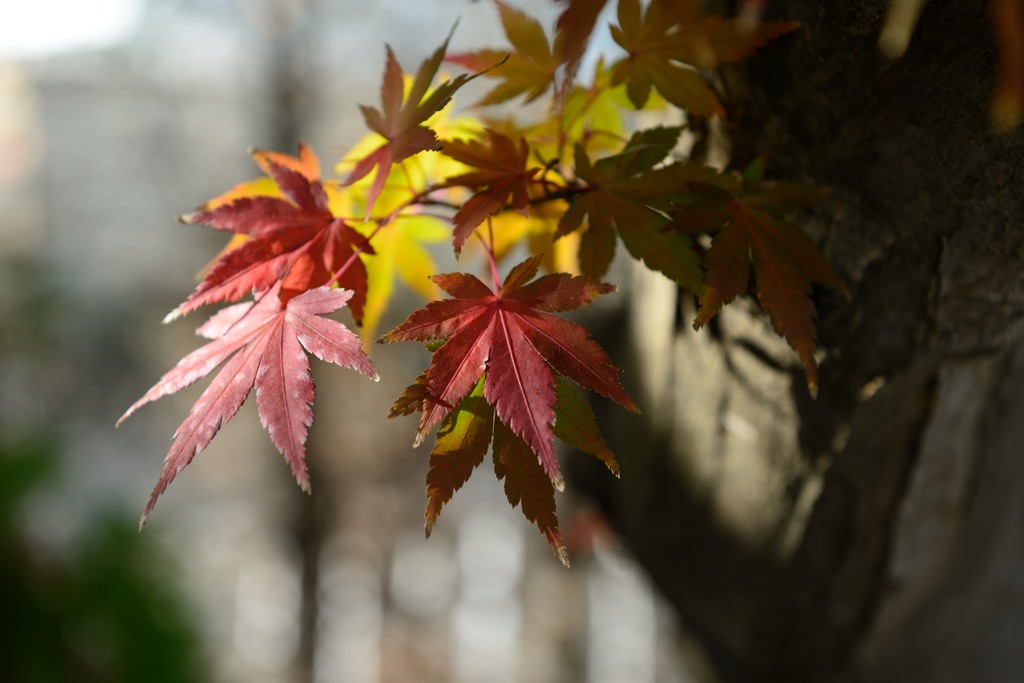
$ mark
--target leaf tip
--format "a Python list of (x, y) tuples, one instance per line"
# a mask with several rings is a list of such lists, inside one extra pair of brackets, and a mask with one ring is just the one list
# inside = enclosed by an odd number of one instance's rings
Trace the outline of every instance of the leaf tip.
[(421, 432), (417, 432), (413, 442), (413, 448), (419, 447), (422, 443), (425, 437), (425, 435)]
[(818, 394), (818, 386), (816, 382), (812, 380), (808, 382), (807, 387), (808, 385), (808, 390), (812, 399), (816, 399)]
[(696, 315), (692, 325), (694, 330), (698, 331), (717, 313), (717, 309), (713, 310), (710, 307), (706, 307), (702, 305)]

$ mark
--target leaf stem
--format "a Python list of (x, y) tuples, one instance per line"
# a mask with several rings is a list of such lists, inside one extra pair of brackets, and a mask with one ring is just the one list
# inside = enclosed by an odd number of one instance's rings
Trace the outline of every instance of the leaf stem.
[(500, 289), (500, 279), (496, 263), (494, 248), (494, 237), (492, 220), (490, 216), (487, 218), (488, 236), (486, 240), (477, 228), (474, 233), (480, 240), (484, 247), (491, 273), (492, 281), (492, 291), (496, 294)]

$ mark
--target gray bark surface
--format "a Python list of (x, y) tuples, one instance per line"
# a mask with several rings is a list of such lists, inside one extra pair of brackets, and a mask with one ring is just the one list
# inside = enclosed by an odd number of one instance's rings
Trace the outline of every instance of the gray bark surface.
[(628, 386), (646, 412), (637, 418), (608, 409), (602, 418), (623, 468), (620, 482), (581, 469), (576, 475), (600, 500), (618, 531), (688, 626), (706, 643), (724, 681), (1024, 681), (1024, 372), (1024, 169), (1024, 135), (996, 133), (988, 116), (997, 61), (985, 2), (932, 0), (925, 7), (907, 54), (892, 65), (880, 57), (876, 46), (888, 3), (777, 0), (769, 4), (772, 17), (799, 19), (805, 28), (762, 51), (740, 72), (727, 73), (735, 160), (766, 153), (770, 176), (830, 186), (831, 196), (801, 220), (851, 288), (850, 303), (832, 291), (817, 290), (822, 385), (816, 400), (809, 396), (798, 361), (754, 303), (742, 302), (727, 308), (707, 329), (693, 333), (694, 302), (658, 277), (637, 271), (624, 348), (612, 348), (621, 326), (606, 335), (613, 358), (624, 359)]

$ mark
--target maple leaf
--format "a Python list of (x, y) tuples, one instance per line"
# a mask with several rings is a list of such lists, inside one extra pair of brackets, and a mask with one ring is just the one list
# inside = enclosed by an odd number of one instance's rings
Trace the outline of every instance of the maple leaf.
[(385, 138), (386, 142), (356, 162), (344, 184), (349, 186), (366, 175), (376, 166), (377, 173), (367, 196), (366, 216), (369, 217), (387, 179), (392, 166), (420, 152), (440, 150), (441, 144), (435, 132), (421, 124), (448, 104), (456, 91), (499, 61), (492, 62), (473, 74), (465, 74), (449, 80), (428, 91), (447, 50), (450, 35), (439, 49), (421, 65), (407, 93), (403, 93), (403, 76), (401, 68), (390, 46), (386, 46), (387, 58), (381, 93), (381, 109), (360, 104), (365, 122), (370, 129)]
[(620, 154), (591, 162), (582, 145), (577, 145), (575, 152), (575, 169), (579, 178), (587, 183), (585, 190), (576, 195), (559, 224), (559, 234), (564, 235), (574, 231), (587, 219), (587, 230), (583, 234), (580, 246), (580, 268), (585, 275), (598, 278), (607, 271), (615, 252), (617, 234), (632, 255), (691, 291), (699, 293), (703, 286), (700, 262), (689, 237), (662, 230), (666, 223), (665, 212), (671, 208), (671, 199), (686, 183), (714, 173), (695, 164), (675, 164), (661, 168), (653, 168), (668, 155), (680, 132), (679, 128), (655, 128), (636, 133)]
[(379, 340), (383, 342), (446, 340), (433, 354), (430, 367), (418, 388), (415, 384), (402, 397), (415, 404), (417, 396), (425, 394), (416, 444), (446, 416), (484, 375), (484, 398), (495, 408), (497, 417), (532, 448), (552, 483), (561, 489), (563, 481), (554, 456), (552, 424), (555, 419), (555, 372), (632, 410), (637, 408), (618, 382), (619, 371), (582, 327), (548, 313), (571, 310), (587, 304), (615, 287), (586, 278), (557, 273), (535, 279), (541, 259), (536, 256), (514, 267), (496, 293), (472, 275), (457, 273), (433, 276), (434, 283), (455, 298), (429, 303)]
[[(446, 156), (435, 154), (418, 154), (392, 165), (380, 194), (374, 201), (371, 214), (381, 219), (386, 218), (397, 208), (411, 197), (436, 184), (439, 179), (465, 171), (464, 166)], [(439, 139), (470, 138), (478, 137), (484, 129), (484, 123), (475, 117), (464, 114), (454, 115), (453, 110), (456, 99), (454, 95), (446, 105), (425, 120), (423, 126), (432, 130)], [(347, 178), (359, 161), (375, 152), (387, 140), (377, 133), (370, 131), (339, 159), (334, 168), (336, 173)], [(365, 215), (368, 207), (368, 196), (376, 178), (369, 175), (363, 177), (345, 186), (347, 196), (353, 206), (354, 215)], [(413, 76), (403, 75), (403, 92), (407, 93), (413, 84)], [(443, 83), (447, 77), (443, 74), (440, 77)]]
[(321, 181), (277, 162), (273, 156), (265, 155), (262, 159), (282, 196), (243, 196), (182, 217), (181, 222), (208, 225), (216, 229), (245, 235), (248, 239), (224, 253), (185, 302), (168, 315), (168, 321), (205, 305), (225, 301), (237, 301), (253, 291), (264, 292), (281, 280), (283, 297), (287, 298), (329, 282), (346, 263), (345, 270), (336, 278), (339, 285), (354, 292), (350, 306), (357, 323), (361, 322), (367, 289), (367, 274), (358, 253), (374, 254), (373, 250), (366, 238), (355, 230), (343, 219), (332, 214), (328, 205), (328, 196)]
[[(554, 81), (558, 68), (562, 61), (552, 48), (542, 27), (536, 19), (500, 0), (495, 0), (506, 36), (515, 50), (510, 54), (506, 51), (489, 49), (450, 55), (445, 60), (472, 71), (482, 72), (492, 66), (485, 75), (502, 81), (477, 102), (477, 106), (495, 105), (521, 95), (526, 95), (526, 102), (532, 102), (545, 93)], [(499, 66), (493, 66), (504, 60)]]
[(761, 180), (761, 169), (754, 164), (739, 185), (692, 185), (698, 199), (680, 209), (666, 229), (691, 233), (713, 233), (713, 241), (705, 256), (705, 284), (694, 325), (698, 330), (726, 304), (747, 291), (752, 267), (757, 296), (777, 331), (800, 356), (812, 394), (817, 388), (817, 366), (814, 356), (815, 343), (814, 306), (810, 298), (812, 281), (836, 288), (848, 298), (849, 291), (812, 240), (785, 218), (798, 208), (808, 206), (822, 196), (820, 189), (794, 183), (772, 183)]
[[(429, 537), (442, 509), (482, 462), (490, 445), (497, 478), (505, 481), (505, 492), (513, 508), (521, 503), (524, 516), (538, 526), (563, 564), (569, 566), (568, 555), (558, 527), (553, 484), (528, 444), (501, 422), (494, 420), (494, 410), (484, 396), (484, 377), (480, 378), (469, 395), (445, 417), (438, 431), (426, 479), (427, 487), (425, 518), (425, 534)], [(567, 381), (560, 377), (555, 384), (556, 396), (554, 434), (569, 445), (594, 455), (601, 459), (617, 477), (618, 466), (597, 425), (592, 410)]]
[(773, 38), (792, 31), (799, 27), (798, 22), (753, 22), (748, 19), (726, 19), (716, 16), (700, 17), (700, 0), (653, 0), (642, 10), (640, 0), (620, 0), (618, 7), (618, 25), (612, 27), (613, 38), (629, 55), (613, 67), (615, 83), (626, 83), (631, 102), (638, 108), (644, 105), (653, 86), (670, 102), (692, 114), (703, 116), (724, 113), (721, 104), (697, 69), (708, 69), (744, 58)]
[(607, 1), (608, 0), (559, 0), (567, 5), (558, 18), (556, 24), (555, 52), (565, 64), (567, 82), (575, 74), (597, 20)]
[(183, 468), (210, 443), (220, 428), (235, 415), (255, 385), (259, 418), (302, 488), (309, 491), (305, 444), (313, 416), (311, 406), (315, 397), (308, 359), (303, 349), (325, 361), (353, 369), (377, 381), (378, 375), (355, 335), (340, 323), (320, 316), (345, 306), (352, 296), (352, 291), (319, 287), (282, 302), (275, 287), (258, 301), (237, 304), (215, 313), (197, 332), (214, 340), (184, 358), (121, 416), (118, 425), (142, 405), (186, 388), (227, 361), (176, 431), (157, 484), (144, 510), (140, 524), (144, 524), (160, 495)]
[(478, 190), (462, 206), (453, 218), (453, 245), (457, 257), (461, 252), (463, 245), (478, 225), (490, 216), (503, 210), (511, 197), (511, 207), (524, 216), (529, 214), (529, 182), (540, 169), (536, 167), (527, 168), (529, 152), (525, 139), (520, 138), (518, 146), (508, 136), (488, 128), (486, 141), (468, 140), (445, 141), (444, 154), (474, 170), (448, 178), (444, 185), (452, 187), (460, 186)]

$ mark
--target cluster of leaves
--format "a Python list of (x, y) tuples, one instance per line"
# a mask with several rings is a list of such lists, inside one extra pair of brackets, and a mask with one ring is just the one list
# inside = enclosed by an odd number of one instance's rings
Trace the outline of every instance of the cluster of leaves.
[[(701, 15), (698, 0), (619, 0), (611, 34), (624, 53), (608, 67), (600, 60), (588, 79), (577, 78), (581, 60), (606, 0), (566, 0), (552, 39), (537, 20), (501, 0), (495, 2), (510, 47), (448, 54), (447, 41), (408, 78), (388, 47), (379, 108), (361, 107), (371, 134), (338, 162), (335, 178), (322, 178), (316, 155), (302, 144), (296, 157), (258, 150), (253, 156), (267, 177), (241, 184), (182, 219), (235, 235), (173, 318), (213, 303), (245, 301), (220, 310), (198, 329), (211, 342), (186, 357), (125, 413), (195, 382), (225, 364), (179, 428), (142, 520), (168, 485), (234, 414), (255, 386), (259, 417), (302, 487), (308, 489), (305, 446), (315, 396), (306, 352), (377, 379), (362, 344), (372, 338), (397, 278), (432, 301), (378, 341), (423, 341), (432, 352), (430, 365), (396, 401), (388, 417), (420, 413), (416, 444), (438, 428), (427, 476), (426, 529), (428, 536), (442, 508), (490, 451), (510, 502), (538, 526), (560, 558), (569, 563), (555, 517), (554, 491), (564, 486), (555, 454), (554, 438), (601, 459), (617, 477), (618, 467), (578, 386), (636, 411), (610, 358), (583, 328), (554, 314), (580, 308), (615, 288), (603, 282), (620, 240), (629, 254), (699, 297), (698, 328), (739, 295), (754, 292), (777, 329), (800, 355), (810, 387), (815, 385), (813, 281), (846, 290), (815, 245), (786, 219), (820, 195), (814, 188), (766, 181), (756, 163), (742, 176), (711, 169), (675, 153), (683, 126), (659, 126), (628, 133), (630, 112), (643, 107), (693, 121), (723, 113), (723, 107), (704, 71), (747, 56), (767, 41), (796, 29), (796, 24)], [(448, 239), (463, 262), (482, 255), (484, 281), (469, 273), (438, 274), (424, 244)], [(518, 98), (533, 101), (547, 95), (548, 113), (535, 123), (484, 115), (486, 108)], [(454, 117), (447, 106), (457, 90), (477, 77), (492, 82), (472, 117)], [(324, 315), (348, 305), (363, 337)], [(520, 245), (531, 255), (499, 276), (504, 259)], [(435, 83), (444, 61), (469, 73)]]

